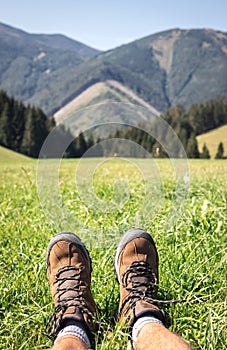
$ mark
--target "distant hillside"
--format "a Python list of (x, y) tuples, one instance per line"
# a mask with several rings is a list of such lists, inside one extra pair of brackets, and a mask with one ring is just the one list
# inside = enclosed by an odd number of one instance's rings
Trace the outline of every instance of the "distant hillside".
[[(135, 77), (143, 77), (144, 84), (137, 87), (141, 96), (159, 110), (162, 111), (168, 107), (178, 104), (182, 104), (187, 108), (193, 103), (203, 102), (218, 96), (227, 94), (227, 34), (206, 29), (202, 30), (185, 30), (176, 29), (155, 34), (123, 46), (105, 54), (102, 57), (115, 64), (120, 65), (133, 73)], [(132, 88), (136, 89), (131, 81), (125, 83)]]
[(215, 129), (209, 132), (202, 134), (197, 137), (198, 144), (200, 152), (202, 151), (202, 148), (204, 144), (205, 143), (209, 150), (211, 158), (214, 158), (217, 152), (217, 149), (220, 142), (222, 142), (223, 143), (225, 152), (224, 155), (227, 156), (227, 124), (223, 126)]
[(10, 160), (15, 161), (19, 160), (20, 161), (26, 161), (30, 159), (30, 158), (16, 152), (8, 149), (4, 147), (0, 146), (0, 161), (8, 161)]
[[(0, 23), (0, 86), (10, 95), (23, 102), (33, 104), (42, 107), (45, 111), (49, 113), (54, 109), (58, 107), (67, 94), (67, 90), (61, 90), (65, 80), (67, 81), (67, 76), (75, 76), (74, 71), (76, 66), (100, 52), (81, 43), (61, 35), (39, 35), (29, 34), (25, 32)], [(51, 93), (54, 86), (58, 92)]]
[(152, 35), (103, 53), (67, 38), (59, 35), (31, 35), (5, 25), (0, 25), (0, 85), (10, 94), (24, 102), (39, 105), (49, 115), (57, 111), (96, 83), (114, 81), (133, 92), (138, 98), (142, 99), (161, 112), (176, 104), (183, 104), (187, 109), (191, 104), (203, 102), (221, 95), (227, 95), (227, 33), (218, 32), (209, 29), (199, 30), (186, 30), (174, 29)]
[[(74, 134), (78, 134), (82, 130), (84, 130), (93, 126), (105, 123), (123, 123), (137, 125), (143, 120), (147, 120), (154, 115), (159, 115), (159, 112), (152, 106), (139, 97), (132, 91), (126, 87), (115, 81), (107, 81), (94, 84), (85, 90), (77, 97), (70, 102), (56, 113), (54, 115), (55, 120), (58, 125), (62, 121)], [(110, 134), (109, 125), (105, 132), (103, 128), (100, 135), (98, 132), (99, 136), (106, 136)], [(132, 105), (138, 105), (138, 107), (133, 108), (129, 107)], [(140, 107), (145, 107), (146, 109), (143, 114), (144, 108)], [(114, 125), (112, 130), (115, 130)]]
[(186, 31), (178, 29), (157, 34), (100, 54), (94, 58), (77, 66), (75, 70), (75, 75), (61, 83), (65, 85), (64, 90), (68, 89), (69, 97), (64, 100), (63, 105), (69, 102), (89, 87), (98, 82), (104, 82), (108, 80), (113, 80), (118, 82), (130, 89), (139, 97), (161, 112), (170, 107), (177, 104), (183, 104), (187, 109), (191, 104), (203, 102), (221, 95), (227, 95), (227, 34), (217, 32), (209, 30), (190, 30)]

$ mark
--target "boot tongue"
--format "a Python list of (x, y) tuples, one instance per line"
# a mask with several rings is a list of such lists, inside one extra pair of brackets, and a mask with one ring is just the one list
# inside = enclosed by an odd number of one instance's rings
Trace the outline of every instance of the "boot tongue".
[(143, 276), (132, 276), (134, 275), (130, 276), (130, 280), (132, 284), (132, 287), (139, 287), (140, 290), (145, 290), (149, 284), (149, 281), (147, 277)]

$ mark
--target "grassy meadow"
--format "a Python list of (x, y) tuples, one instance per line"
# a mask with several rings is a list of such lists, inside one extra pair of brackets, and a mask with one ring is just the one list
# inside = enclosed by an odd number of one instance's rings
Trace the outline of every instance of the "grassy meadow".
[(226, 136), (227, 132), (227, 125), (225, 125), (220, 127), (203, 134), (197, 136), (198, 145), (199, 147), (199, 151), (202, 152), (203, 144), (204, 146), (205, 143), (209, 150), (211, 158), (215, 158), (217, 151), (219, 143), (222, 142), (225, 150), (224, 155), (226, 155), (227, 153), (227, 140)]
[[(156, 243), (159, 254), (160, 289), (159, 298), (167, 298), (187, 299), (185, 303), (170, 306), (166, 310), (169, 328), (180, 335), (191, 344), (194, 349), (219, 350), (226, 349), (227, 339), (226, 315), (226, 268), (227, 264), (226, 237), (227, 160), (189, 160), (190, 188), (183, 212), (172, 227), (166, 224), (170, 208), (173, 204), (175, 191), (174, 180), (174, 172), (167, 160), (156, 160), (156, 166), (162, 182), (162, 200), (157, 209), (158, 195), (149, 194), (155, 214), (145, 209), (139, 221), (135, 219), (138, 209), (144, 206), (145, 187), (144, 173), (150, 172), (147, 159), (139, 161), (114, 159), (105, 161), (100, 159), (64, 160), (60, 163), (59, 176), (59, 189), (63, 199), (62, 210), (68, 209), (65, 223), (51, 220), (46, 216), (37, 193), (37, 161), (22, 157), (12, 153), (6, 155), (5, 150), (0, 147), (0, 242), (0, 350), (34, 350), (50, 348), (52, 343), (42, 333), (45, 323), (53, 309), (45, 267), (46, 248), (51, 237), (59, 230), (70, 229), (81, 236), (88, 248), (93, 262), (92, 289), (99, 311), (99, 317), (106, 330), (106, 335), (97, 335), (95, 348), (101, 350), (131, 349), (130, 338), (126, 330), (112, 323), (112, 317), (119, 300), (118, 288), (113, 271), (113, 254), (122, 233), (138, 222), (141, 227), (151, 233)], [(75, 179), (76, 172), (80, 172), (80, 179), (88, 175), (90, 169), (94, 169), (93, 181), (88, 189), (81, 179), (78, 188)], [(93, 194), (97, 200), (103, 200), (97, 208), (95, 199), (89, 207), (89, 196), (86, 197), (86, 191)], [(117, 180), (120, 187), (117, 198), (113, 197)], [(119, 208), (115, 203), (120, 202)]]

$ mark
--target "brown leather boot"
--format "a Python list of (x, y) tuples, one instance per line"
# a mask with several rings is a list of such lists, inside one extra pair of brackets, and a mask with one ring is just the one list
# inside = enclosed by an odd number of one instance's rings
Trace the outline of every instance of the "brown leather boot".
[(115, 273), (120, 284), (120, 300), (118, 312), (118, 320), (121, 324), (122, 320), (126, 320), (127, 324), (132, 327), (138, 318), (142, 316), (149, 315), (157, 318), (165, 324), (165, 319), (164, 312), (159, 309), (157, 297), (158, 273), (158, 254), (152, 237), (146, 232), (140, 229), (131, 229), (122, 237), (115, 253), (114, 266), (115, 264)]
[(74, 234), (70, 232), (62, 232), (53, 237), (50, 242), (47, 251), (47, 257), (46, 261), (48, 278), (50, 283), (51, 292), (54, 302), (55, 307), (54, 312), (46, 326), (45, 333), (48, 336), (52, 339), (54, 339), (60, 330), (65, 326), (80, 321), (84, 327), (90, 339), (92, 338), (92, 334), (97, 328), (97, 321), (95, 317), (96, 310), (96, 306), (90, 290), (91, 276), (91, 269), (92, 271), (91, 261), (89, 254), (81, 240)]

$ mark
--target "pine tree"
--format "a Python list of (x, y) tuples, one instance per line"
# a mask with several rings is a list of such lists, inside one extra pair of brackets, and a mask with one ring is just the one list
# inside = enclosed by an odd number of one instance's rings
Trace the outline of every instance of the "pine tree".
[(0, 118), (0, 144), (6, 147), (9, 147), (10, 135), (10, 123), (9, 118), (10, 120), (9, 113), (9, 106), (6, 102), (1, 113)]
[(87, 149), (87, 144), (83, 133), (80, 133), (79, 136), (79, 143), (81, 157), (86, 151)]
[(12, 117), (11, 118), (11, 125), (10, 130), (11, 128), (10, 137), (11, 141), (10, 142), (10, 148), (17, 152), (20, 152), (21, 144), (23, 136), (25, 124), (25, 120), (24, 115), (25, 117), (25, 107), (22, 103), (15, 101), (14, 101)]
[(73, 143), (74, 145), (74, 153), (76, 158), (80, 158), (85, 153), (88, 148), (84, 135), (81, 131), (78, 136), (75, 139)]
[(188, 158), (199, 158), (199, 154), (198, 145), (195, 135), (195, 134), (194, 135), (193, 132), (188, 140), (187, 144), (186, 151)]
[(224, 157), (224, 146), (222, 142), (220, 142), (218, 146), (217, 152), (215, 156), (215, 159), (223, 159)]
[(87, 149), (91, 148), (95, 143), (93, 134), (90, 134), (87, 141)]
[(34, 126), (34, 128), (33, 133), (34, 131), (33, 138), (34, 138), (33, 143), (34, 141), (33, 155), (34, 157), (38, 157), (40, 150), (48, 134), (47, 122), (47, 118), (43, 111), (39, 108), (34, 108), (33, 106), (32, 111), (32, 113), (34, 121), (33, 120)]
[(20, 148), (21, 153), (33, 157), (37, 156), (35, 154), (35, 142), (34, 138), (35, 128), (33, 113), (33, 112), (32, 108), (28, 108), (26, 111), (25, 118), (25, 126), (22, 140), (21, 145), (21, 150)]
[(205, 142), (202, 149), (202, 153), (200, 154), (200, 158), (203, 159), (210, 159), (210, 154), (209, 150), (206, 145), (206, 144)]

